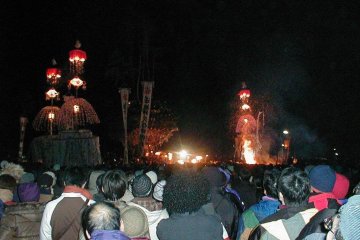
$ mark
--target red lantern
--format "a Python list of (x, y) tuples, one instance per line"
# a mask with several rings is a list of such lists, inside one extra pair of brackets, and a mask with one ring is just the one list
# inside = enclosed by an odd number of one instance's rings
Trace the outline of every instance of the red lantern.
[(250, 90), (248, 89), (243, 89), (239, 91), (238, 96), (241, 98), (239, 99), (244, 99), (249, 98), (251, 94), (250, 95)]
[(83, 71), (84, 62), (86, 61), (87, 57), (87, 56), (86, 52), (79, 49), (74, 49), (69, 52), (69, 59), (71, 67), (71, 72), (75, 75), (80, 75), (82, 74), (84, 70)]
[(57, 68), (48, 68), (46, 71), (46, 75), (48, 83), (52, 86), (54, 86), (58, 84), (61, 77), (61, 70)]

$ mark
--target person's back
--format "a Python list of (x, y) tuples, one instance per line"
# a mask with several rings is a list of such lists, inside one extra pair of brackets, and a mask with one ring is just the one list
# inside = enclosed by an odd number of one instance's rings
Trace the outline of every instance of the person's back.
[(90, 193), (83, 188), (86, 182), (86, 178), (81, 169), (76, 166), (65, 171), (64, 180), (66, 186), (62, 195), (58, 198), (48, 203), (44, 211), (40, 229), (40, 239), (44, 240), (47, 239), (77, 239), (80, 231), (80, 217), (82, 209), (89, 203), (92, 197)]
[(206, 215), (200, 211), (192, 214), (175, 214), (171, 215), (169, 219), (165, 219), (161, 221), (158, 225), (158, 229), (157, 234), (159, 239), (164, 240), (192, 239), (202, 240), (200, 239), (209, 240), (223, 240), (223, 230), (220, 219), (214, 216)]
[(20, 203), (15, 205), (7, 206), (5, 210), (4, 215), (1, 221), (0, 228), (0, 240), (17, 239), (39, 239), (39, 232), (42, 215), (45, 208), (45, 203), (37, 203)]
[(238, 234), (236, 239), (248, 239), (249, 235), (253, 229), (258, 225), (260, 221), (273, 214), (277, 211), (280, 205), (280, 201), (277, 198), (277, 181), (281, 172), (275, 169), (264, 173), (263, 186), (265, 195), (260, 202), (252, 206), (247, 210), (240, 216)]

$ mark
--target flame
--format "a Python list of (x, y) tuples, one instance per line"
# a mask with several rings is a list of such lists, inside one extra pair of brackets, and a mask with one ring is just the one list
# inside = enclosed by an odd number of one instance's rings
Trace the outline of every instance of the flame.
[(251, 147), (251, 141), (249, 140), (244, 140), (243, 151), (244, 157), (247, 164), (256, 164), (255, 157), (255, 153), (253, 149)]

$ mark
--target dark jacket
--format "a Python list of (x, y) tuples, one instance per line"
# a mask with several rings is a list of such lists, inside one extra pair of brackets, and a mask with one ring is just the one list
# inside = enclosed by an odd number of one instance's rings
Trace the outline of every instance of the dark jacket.
[(198, 212), (190, 214), (173, 214), (167, 219), (161, 220), (157, 227), (157, 235), (160, 240), (177, 240), (182, 239), (211, 240), (223, 240), (223, 227), (221, 223), (220, 219), (215, 216), (211, 215), (206, 215), (201, 209)]
[(0, 231), (0, 240), (23, 239), (39, 239), (39, 232), (42, 215), (45, 208), (45, 203), (17, 203), (19, 204), (8, 206), (6, 208), (4, 214), (1, 220)]

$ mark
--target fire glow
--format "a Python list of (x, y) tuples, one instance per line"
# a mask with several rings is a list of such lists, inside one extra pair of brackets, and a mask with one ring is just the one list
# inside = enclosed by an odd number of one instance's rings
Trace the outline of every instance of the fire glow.
[(247, 164), (256, 164), (255, 157), (255, 152), (251, 147), (251, 141), (249, 140), (244, 140), (243, 150), (244, 158)]

